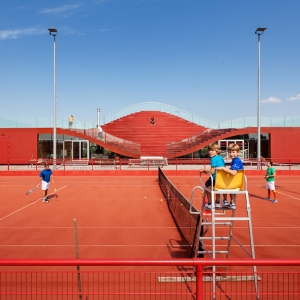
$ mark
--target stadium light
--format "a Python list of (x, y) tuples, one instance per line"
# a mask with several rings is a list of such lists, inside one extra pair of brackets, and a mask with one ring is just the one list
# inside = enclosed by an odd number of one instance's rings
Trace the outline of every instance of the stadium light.
[(56, 134), (56, 35), (58, 34), (57, 29), (53, 28), (48, 28), (49, 32), (49, 34), (53, 36), (54, 38), (54, 89), (53, 108), (53, 169), (56, 169), (56, 146), (56, 139), (57, 141)]
[(100, 115), (101, 109), (97, 109), (97, 125), (100, 126)]
[(260, 37), (264, 32), (267, 28), (264, 28), (260, 27), (256, 29), (255, 34), (259, 35), (258, 36), (258, 98), (257, 117), (257, 169), (259, 169), (261, 168), (260, 164), (261, 156), (261, 134), (260, 115)]

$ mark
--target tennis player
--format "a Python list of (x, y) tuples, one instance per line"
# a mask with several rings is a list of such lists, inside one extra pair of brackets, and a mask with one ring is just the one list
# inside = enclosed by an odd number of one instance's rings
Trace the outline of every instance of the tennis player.
[(266, 181), (266, 188), (268, 192), (268, 197), (265, 198), (265, 200), (271, 200), (271, 190), (275, 199), (271, 202), (273, 203), (277, 203), (279, 201), (275, 198), (277, 198), (277, 193), (275, 189), (275, 178), (276, 174), (275, 170), (273, 166), (273, 162), (272, 161), (268, 161), (270, 162), (267, 162), (267, 169), (265, 177)]
[(49, 198), (47, 197), (47, 193), (50, 186), (50, 181), (54, 182), (52, 170), (49, 167), (48, 163), (45, 163), (44, 165), (44, 169), (40, 172), (39, 177), (39, 182), (41, 186), (42, 190), (43, 200), (41, 201), (45, 202), (49, 202)]

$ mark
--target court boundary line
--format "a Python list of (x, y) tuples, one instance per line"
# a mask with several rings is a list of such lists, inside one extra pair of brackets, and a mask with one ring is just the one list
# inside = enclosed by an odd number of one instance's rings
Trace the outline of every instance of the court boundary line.
[[(172, 229), (177, 228), (176, 226), (170, 227), (171, 226), (163, 227), (136, 227), (120, 226), (116, 227), (110, 226), (95, 226), (91, 227), (87, 226), (88, 227), (81, 226), (76, 228), (83, 229), (127, 229)], [(69, 226), (40, 226), (32, 227), (34, 226), (26, 227), (20, 227), (22, 226), (11, 227), (5, 226), (1, 227), (0, 225), (0, 228), (5, 229), (5, 228), (10, 229), (54, 229), (73, 229), (73, 227)], [(191, 227), (187, 227), (185, 228), (189, 228)]]
[[(82, 226), (76, 228), (81, 229), (131, 229), (172, 229), (177, 228), (176, 226), (172, 227), (125, 227), (121, 226), (115, 227), (111, 226), (109, 227), (105, 226), (101, 227), (102, 226), (96, 227), (97, 226), (91, 227), (86, 227)], [(0, 229), (71, 229), (74, 227), (68, 226), (42, 226), (32, 227), (34, 226), (26, 227), (22, 227), (18, 226), (16, 227), (0, 226)], [(252, 226), (252, 228), (261, 229), (299, 229), (300, 227), (300, 226), (280, 226), (274, 227), (276, 226)], [(235, 226), (234, 228), (242, 229), (247, 228), (249, 227), (245, 226)], [(217, 228), (227, 228), (221, 226)], [(191, 228), (189, 227), (182, 227), (185, 228)]]
[[(107, 244), (80, 244), (79, 247), (164, 247), (177, 248), (179, 249), (183, 247), (189, 247), (191, 246), (186, 244), (182, 245), (176, 245), (176, 246), (169, 244), (158, 244), (152, 245), (147, 244), (143, 245), (139, 244), (126, 244), (128, 245), (120, 244), (115, 245)], [(27, 244), (23, 245), (13, 244), (2, 244), (4, 245), (0, 245), (0, 249), (2, 247), (74, 247), (74, 245), (72, 244), (63, 245), (63, 244), (59, 245), (47, 244), (31, 244), (33, 245)], [(295, 247), (300, 247), (300, 244), (294, 244), (293, 245), (279, 244), (281, 245), (273, 244), (266, 245), (262, 244), (256, 244), (255, 247), (286, 247), (290, 248)], [(240, 245), (231, 245), (231, 247), (240, 247)], [(228, 246), (224, 245), (218, 245), (221, 247), (225, 248)], [(249, 247), (250, 247), (249, 243), (242, 246)]]
[[(288, 197), (291, 198), (296, 199), (294, 200), (300, 201), (300, 199), (296, 197), (291, 196), (287, 194), (280, 192), (277, 190), (276, 191), (277, 193)], [(265, 186), (257, 185), (258, 187), (265, 188)]]
[[(162, 247), (177, 248), (179, 249), (183, 247), (189, 247), (191, 246), (186, 244), (182, 245), (179, 245), (173, 246), (169, 244), (154, 244), (156, 245), (147, 244), (143, 245), (139, 244), (130, 244), (126, 245), (120, 244), (115, 245), (107, 244), (80, 244), (79, 247)], [(6, 244), (4, 245), (0, 245), (0, 249), (2, 247), (74, 247), (74, 245), (73, 244), (69, 244), (63, 245), (64, 244), (59, 245), (47, 244), (31, 244), (33, 245), (27, 244), (23, 245), (11, 244)]]
[[(16, 214), (17, 212), (21, 211), (26, 208), (38, 202), (39, 200), (40, 202), (42, 198), (40, 198), (27, 205), (21, 208), (16, 210), (9, 214), (1, 218), (0, 217), (0, 221), (1, 221), (7, 218), (12, 215)], [(63, 187), (54, 192), (50, 193), (49, 196), (61, 190), (66, 187), (67, 187), (67, 185)]]

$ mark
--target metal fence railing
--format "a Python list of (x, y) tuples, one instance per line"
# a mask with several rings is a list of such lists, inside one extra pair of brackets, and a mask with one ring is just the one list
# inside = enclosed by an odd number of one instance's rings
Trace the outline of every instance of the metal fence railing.
[[(193, 299), (197, 300), (216, 299), (300, 299), (300, 259), (234, 259), (230, 260), (222, 259), (148, 259), (56, 259), (0, 259), (0, 299), (7, 299), (133, 299)], [(257, 266), (258, 289), (254, 289), (254, 273), (245, 269), (254, 265)], [(214, 294), (212, 287), (212, 275), (211, 266), (216, 266), (216, 288)], [(293, 266), (293, 271), (285, 271), (287, 266)], [(225, 267), (227, 267), (227, 271), (219, 271)]]
[[(52, 128), (53, 126), (53, 118), (51, 117), (35, 117), (37, 118), (16, 117), (8, 118), (10, 117), (6, 117), (4, 118), (0, 118), (0, 128)], [(97, 121), (86, 122), (82, 122), (74, 120), (72, 127), (72, 129), (84, 129), (95, 128), (97, 124)], [(69, 128), (69, 123), (67, 119), (63, 119), (57, 118), (56, 123), (56, 127), (59, 128)]]
[(99, 131), (95, 128), (91, 128), (93, 129), (80, 129), (76, 130), (76, 132), (81, 133), (88, 136), (104, 142), (106, 144), (108, 144), (120, 150), (124, 150), (128, 153), (130, 153), (133, 155), (140, 155), (141, 149), (141, 144), (114, 136), (108, 133), (103, 131), (99, 135)]
[(208, 129), (197, 135), (186, 138), (181, 140), (182, 141), (169, 143), (166, 146), (166, 152), (169, 154), (176, 154), (183, 150), (189, 149), (204, 142), (206, 143), (209, 140), (213, 138), (218, 140), (220, 136), (229, 132), (231, 132), (232, 128), (229, 128), (225, 129)]
[[(72, 169), (96, 170), (103, 169), (136, 170), (152, 170), (158, 166), (151, 166), (151, 159), (146, 165), (140, 164), (131, 164), (129, 158), (119, 158), (121, 157), (111, 158), (101, 155), (98, 157), (94, 157), (90, 159), (72, 159), (68, 158), (62, 159), (56, 159), (57, 168), (61, 170)], [(12, 161), (7, 159), (0, 161), (0, 170), (36, 170), (42, 168), (46, 161), (50, 166), (54, 163), (51, 158), (32, 158), (26, 159), (22, 159), (15, 159)], [(202, 168), (208, 168), (210, 165), (210, 158), (175, 158), (167, 160), (168, 164), (163, 166), (163, 170), (172, 170), (176, 171), (185, 170), (198, 170)], [(300, 158), (272, 158), (273, 165), (280, 174), (281, 171), (285, 172), (284, 175), (294, 174), (288, 171), (300, 171)], [(245, 170), (257, 170), (257, 158), (242, 159)], [(268, 158), (262, 158), (260, 161), (260, 170), (266, 170)], [(232, 159), (224, 158), (226, 164), (230, 165)], [(5, 152), (5, 157), (7, 157), (7, 153)]]
[[(103, 125), (111, 122), (115, 120), (134, 113), (142, 111), (151, 111), (156, 110), (174, 115), (204, 127), (213, 129), (236, 128), (257, 127), (257, 117), (248, 117), (240, 118), (218, 123), (198, 116), (173, 106), (167, 104), (155, 102), (146, 102), (142, 103), (138, 103), (124, 108), (106, 116), (100, 117), (100, 124)], [(37, 118), (26, 118), (22, 117), (18, 118), (14, 117), (7, 117), (3, 118), (0, 118), (0, 128), (38, 128), (53, 127), (53, 117)], [(290, 117), (286, 116), (278, 117), (271, 116), (273, 117), (261, 117), (261, 127), (300, 127), (300, 116)], [(97, 124), (97, 119), (87, 122), (80, 122), (75, 119), (72, 128), (83, 129), (94, 128)], [(62, 128), (69, 128), (69, 124), (68, 119), (57, 118), (56, 122), (56, 126)]]

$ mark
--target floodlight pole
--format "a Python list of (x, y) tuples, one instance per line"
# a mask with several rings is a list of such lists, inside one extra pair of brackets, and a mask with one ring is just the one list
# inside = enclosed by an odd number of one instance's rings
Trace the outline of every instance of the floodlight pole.
[(97, 109), (97, 125), (100, 126), (100, 115), (101, 109)]
[(264, 32), (267, 28), (257, 28), (255, 32), (258, 36), (258, 96), (257, 115), (257, 169), (260, 169), (261, 167), (261, 134), (260, 115), (260, 37)]
[(56, 150), (56, 144), (57, 140), (56, 133), (57, 129), (56, 131), (56, 36), (58, 32), (57, 31), (55, 28), (48, 28), (49, 32), (49, 34), (53, 36), (54, 38), (54, 85), (53, 112), (53, 169), (56, 169), (56, 157), (57, 159)]

